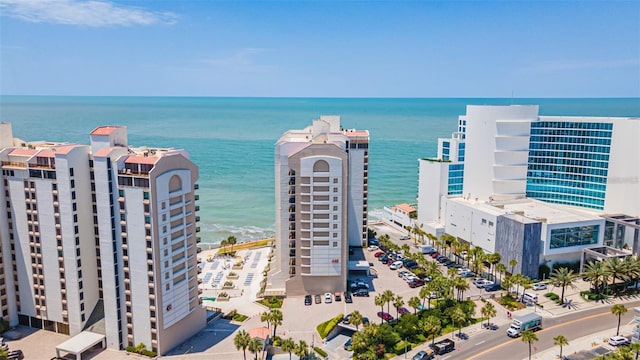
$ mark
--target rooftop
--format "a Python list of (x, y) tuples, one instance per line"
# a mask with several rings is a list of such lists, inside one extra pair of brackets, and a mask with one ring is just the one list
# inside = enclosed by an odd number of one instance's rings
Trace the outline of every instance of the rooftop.
[(105, 136), (112, 134), (116, 129), (124, 128), (121, 126), (100, 126), (90, 132), (90, 135)]

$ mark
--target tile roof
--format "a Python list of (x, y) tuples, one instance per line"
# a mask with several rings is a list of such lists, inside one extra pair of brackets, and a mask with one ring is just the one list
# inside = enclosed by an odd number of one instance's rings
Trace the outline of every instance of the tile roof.
[(99, 126), (90, 133), (90, 135), (94, 135), (103, 136), (109, 135), (115, 130), (119, 128), (123, 128), (120, 126)]

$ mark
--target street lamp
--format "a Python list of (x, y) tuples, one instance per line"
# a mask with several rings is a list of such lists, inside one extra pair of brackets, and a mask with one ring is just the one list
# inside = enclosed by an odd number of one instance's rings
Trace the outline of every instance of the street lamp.
[(407, 359), (407, 339), (405, 336), (404, 347), (404, 358)]

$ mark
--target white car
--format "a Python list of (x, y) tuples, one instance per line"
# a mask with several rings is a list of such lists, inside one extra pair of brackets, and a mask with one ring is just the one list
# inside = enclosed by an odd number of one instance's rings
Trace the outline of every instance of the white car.
[(375, 251), (379, 249), (378, 246), (374, 245), (370, 245), (367, 249), (369, 250), (367, 251)]
[(532, 285), (532, 288), (534, 291), (543, 290), (547, 289), (547, 285), (543, 283), (536, 283)]
[(332, 294), (327, 292), (327, 293), (324, 294), (325, 302), (326, 303), (331, 303), (332, 301)]
[(460, 274), (467, 272), (471, 272), (471, 270), (465, 267), (461, 268), (459, 268), (458, 271), (459, 275)]
[(628, 339), (626, 337), (620, 336), (614, 336), (608, 339), (609, 346), (610, 345), (615, 346), (626, 345), (630, 343)]
[(410, 239), (409, 236), (402, 236), (401, 235), (400, 240), (409, 240)]
[(403, 266), (403, 265), (402, 261), (397, 261), (393, 263), (392, 263), (389, 268), (392, 270), (396, 270), (402, 268)]

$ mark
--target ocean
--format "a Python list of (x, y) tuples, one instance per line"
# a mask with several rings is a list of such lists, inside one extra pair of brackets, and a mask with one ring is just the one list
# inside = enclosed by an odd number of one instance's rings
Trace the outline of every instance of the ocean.
[(456, 130), (458, 116), (466, 112), (466, 105), (538, 104), (542, 115), (640, 117), (640, 99), (469, 99), (434, 98), (430, 99), (362, 98), (217, 98), (195, 97), (82, 97), (4, 96), (0, 97), (0, 121), (12, 123), (14, 136), (28, 141), (43, 140), (89, 144), (89, 132), (99, 125), (122, 125), (127, 127), (130, 145), (183, 148), (189, 152), (191, 160), (199, 166), (201, 234), (203, 242), (216, 243), (232, 235), (242, 241), (274, 236), (274, 144), (286, 130), (304, 128), (321, 115), (340, 115), (343, 128), (367, 129), (370, 133), (369, 170), (369, 199), (370, 217), (375, 218), (383, 206), (416, 202), (418, 175), (418, 158), (436, 156), (437, 138), (448, 137)]

